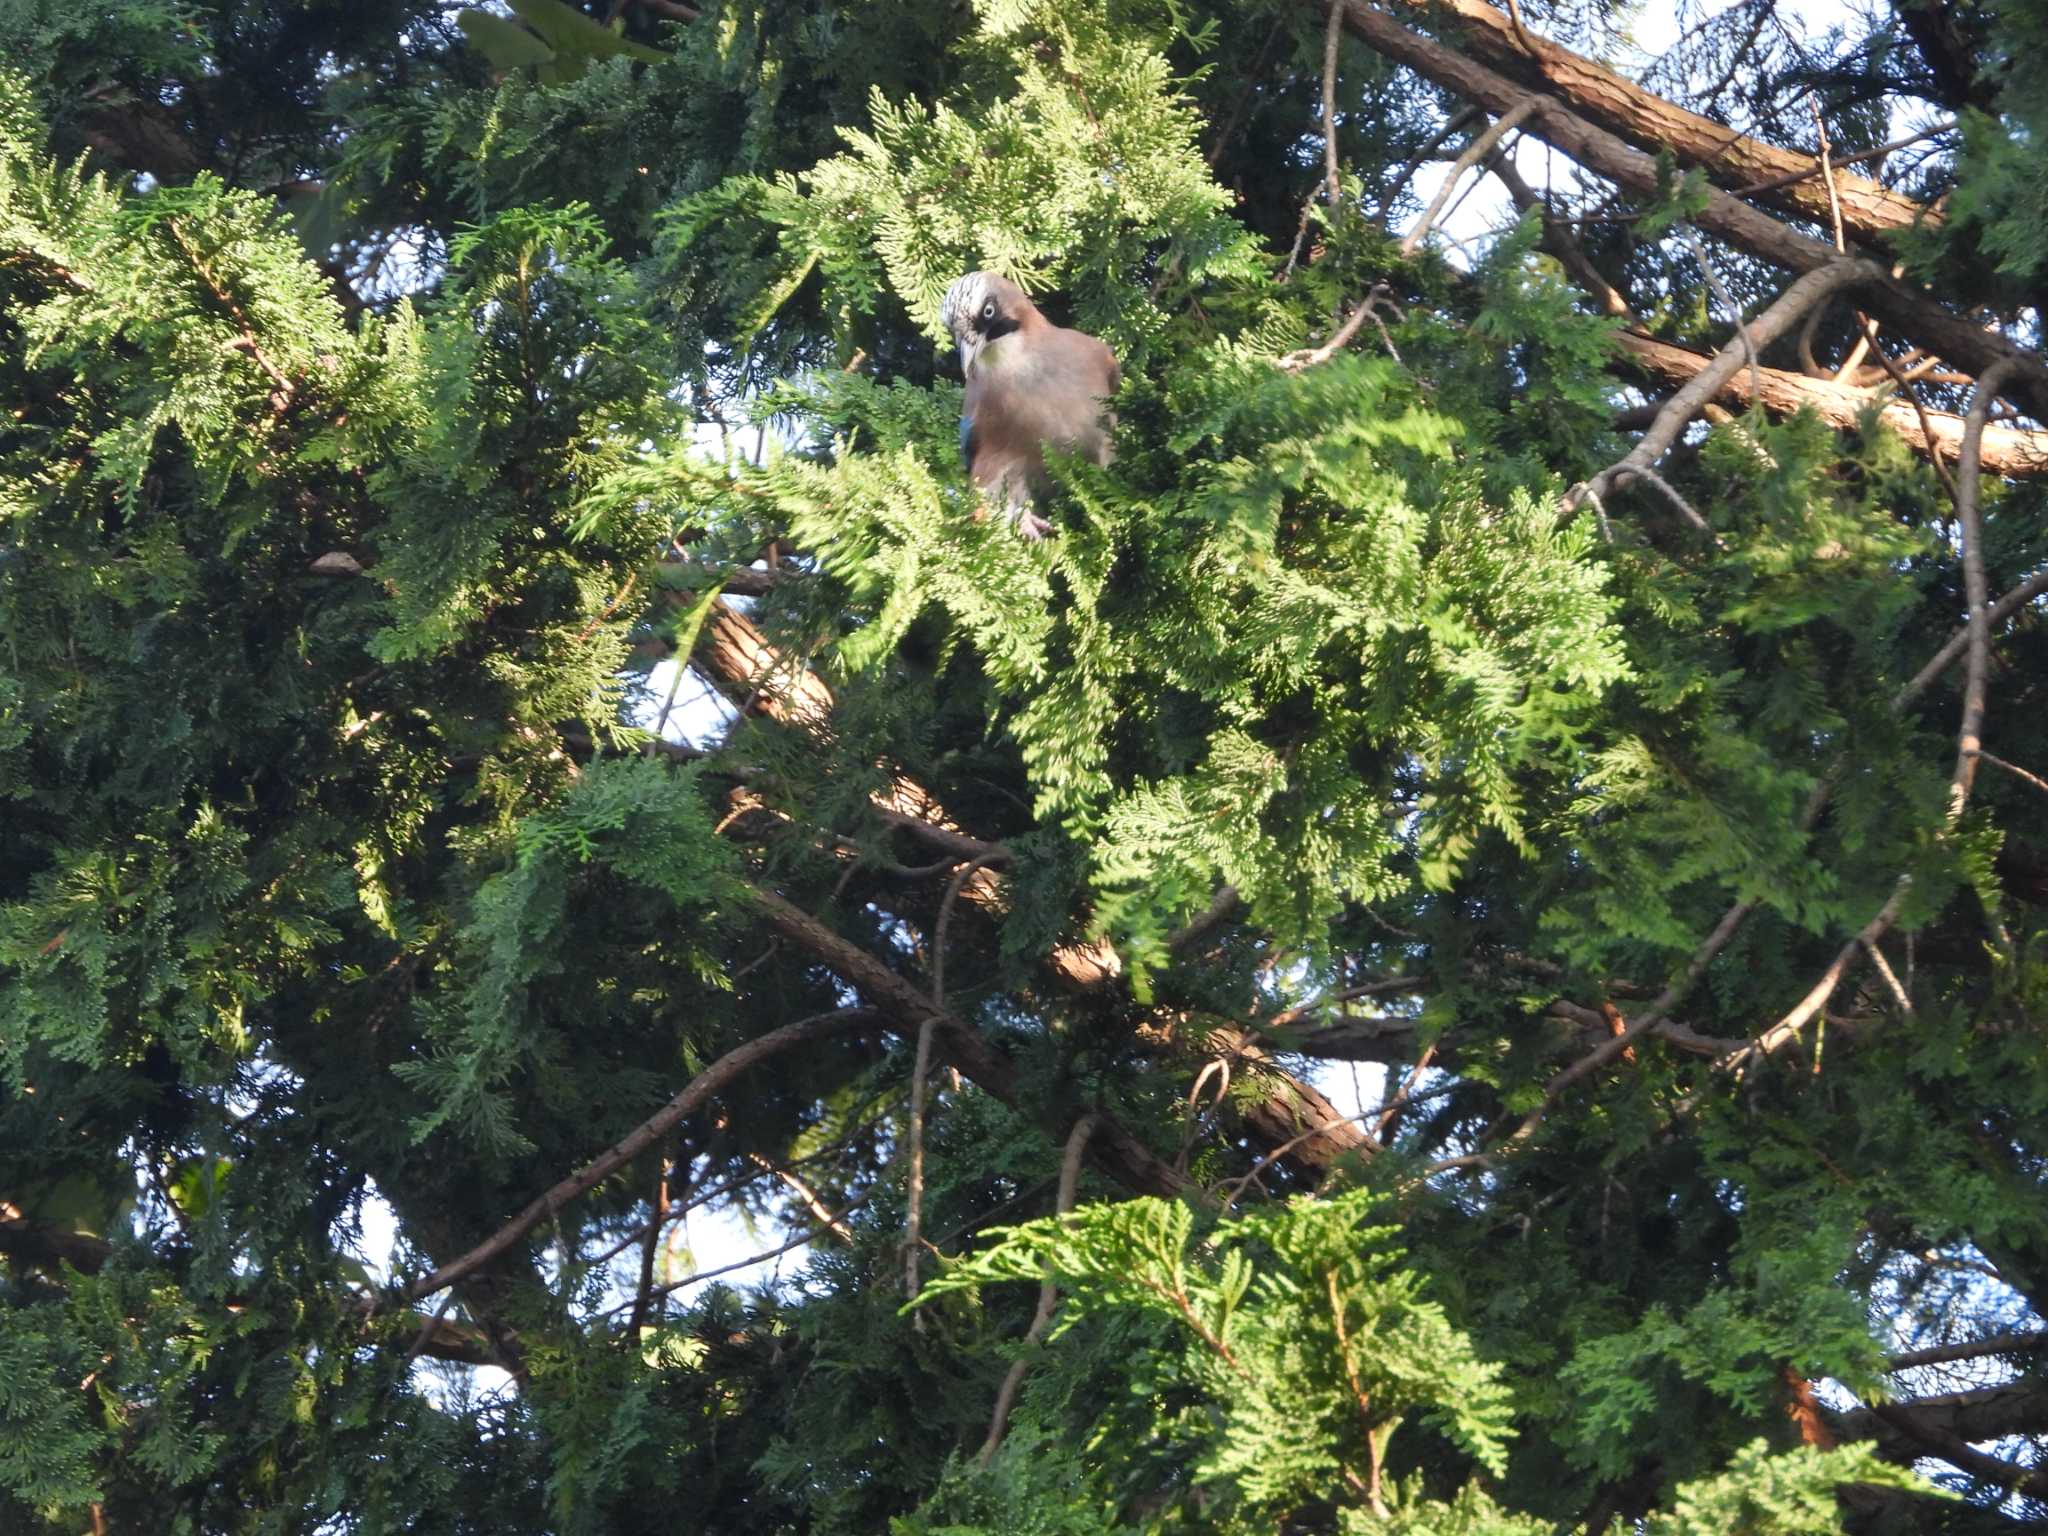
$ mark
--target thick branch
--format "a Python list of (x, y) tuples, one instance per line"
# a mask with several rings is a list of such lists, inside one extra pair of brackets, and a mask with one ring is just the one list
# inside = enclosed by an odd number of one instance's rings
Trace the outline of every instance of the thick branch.
[[(1761, 368), (1761, 394), (1754, 389), (1748, 370), (1738, 370), (1722, 382), (1712, 398), (1739, 407), (1760, 401), (1768, 410), (1787, 416), (1807, 407), (1836, 429), (1854, 429), (1873, 402), (1867, 391), (1829, 380), (1814, 379), (1786, 370)], [(1966, 426), (1962, 415), (1931, 410), (1917, 411), (1906, 402), (1894, 401), (1879, 408), (1877, 418), (1922, 455), (1959, 460)], [(1983, 431), (1982, 461), (1985, 468), (2004, 476), (2027, 476), (2048, 473), (2048, 432), (1996, 425)], [(1616, 339), (1624, 354), (1665, 379), (1683, 385), (1704, 375), (1715, 359), (1632, 331), (1621, 331)]]
[(1880, 1450), (1889, 1460), (1912, 1461), (1929, 1452), (1981, 1480), (2036, 1497), (2048, 1494), (2048, 1474), (2037, 1468), (2018, 1465), (1977, 1449), (1971, 1442), (1999, 1439), (2011, 1434), (2038, 1433), (2048, 1426), (2039, 1388), (2002, 1388), (1873, 1406), (1844, 1415), (1840, 1422), (1849, 1433), (1876, 1440)]
[[(1812, 157), (1750, 138), (1643, 89), (1603, 65), (1517, 27), (1514, 19), (1485, 0), (1431, 0), (1428, 10), (1449, 12), (1462, 23), (1457, 39), (1458, 51), (1487, 65), (1527, 89), (1532, 86), (1550, 90), (1590, 121), (1651, 153), (1668, 147), (1682, 162), (1699, 166), (1710, 179), (1730, 189), (1777, 182), (1756, 194), (1763, 200), (1802, 217), (1824, 222), (1830, 214), (1826, 189), (1815, 180), (1819, 165)], [(1919, 222), (1939, 223), (1940, 214), (1879, 183), (1836, 171), (1834, 178), (1845, 227), (1859, 238), (1874, 241)], [(1413, 9), (1424, 10), (1421, 0), (1403, 0)]]

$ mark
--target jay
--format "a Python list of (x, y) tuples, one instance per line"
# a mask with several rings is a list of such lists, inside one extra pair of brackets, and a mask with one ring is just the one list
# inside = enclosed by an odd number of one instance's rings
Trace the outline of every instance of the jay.
[(1101, 466), (1110, 463), (1115, 416), (1105, 406), (1118, 387), (1121, 370), (1107, 345), (1095, 337), (1051, 324), (1016, 284), (990, 271), (975, 271), (955, 280), (943, 298), (942, 319), (958, 345), (966, 384), (960, 431), (962, 452), (973, 480), (1026, 540), (1038, 540), (1052, 529), (1031, 508), (1050, 488), (1043, 457), (1044, 444), (1079, 453)]

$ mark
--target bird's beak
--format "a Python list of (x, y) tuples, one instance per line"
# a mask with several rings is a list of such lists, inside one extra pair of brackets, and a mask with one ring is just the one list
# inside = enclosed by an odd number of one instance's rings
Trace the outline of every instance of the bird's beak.
[(956, 337), (963, 376), (971, 374), (977, 362), (984, 344), (984, 340), (971, 330)]

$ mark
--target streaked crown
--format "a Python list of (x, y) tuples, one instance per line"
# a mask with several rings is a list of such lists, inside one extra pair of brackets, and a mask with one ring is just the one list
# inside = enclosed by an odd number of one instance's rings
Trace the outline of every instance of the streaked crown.
[(993, 284), (998, 280), (995, 274), (984, 271), (972, 271), (957, 279), (949, 286), (942, 303), (941, 318), (948, 331), (957, 337), (994, 294)]

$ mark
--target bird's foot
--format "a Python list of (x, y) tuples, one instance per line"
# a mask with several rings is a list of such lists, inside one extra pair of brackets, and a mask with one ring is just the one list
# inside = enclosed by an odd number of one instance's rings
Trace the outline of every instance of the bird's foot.
[(1026, 542), (1039, 542), (1053, 533), (1053, 525), (1030, 510), (1020, 510), (1012, 516), (1013, 527)]

